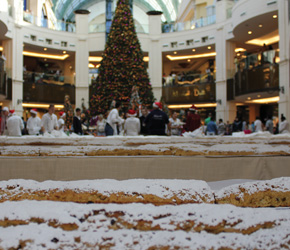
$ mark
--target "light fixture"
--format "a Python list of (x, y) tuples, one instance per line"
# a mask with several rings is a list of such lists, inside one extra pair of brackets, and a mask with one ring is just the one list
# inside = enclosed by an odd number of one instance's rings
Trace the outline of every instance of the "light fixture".
[[(183, 108), (186, 109), (192, 107), (192, 104), (182, 104), (180, 105), (168, 105), (168, 108), (173, 109), (179, 109)], [(202, 104), (195, 104), (194, 103), (195, 107), (200, 108), (215, 107), (218, 105), (215, 103), (204, 103)]]
[(252, 33), (252, 31), (248, 31), (248, 34), (251, 35)]
[(189, 59), (186, 61), (190, 62), (192, 60)]
[(275, 96), (277, 97), (265, 98), (261, 99), (257, 99), (249, 101), (246, 101), (246, 103), (257, 103), (261, 104), (274, 103), (278, 102), (280, 100), (279, 96)]
[(278, 16), (277, 15), (273, 15), (273, 17), (275, 20)]
[(210, 50), (211, 48), (211, 46), (206, 47)]
[(237, 53), (237, 56), (240, 56), (240, 53)]
[(261, 24), (260, 23), (258, 27), (261, 28), (264, 26)]
[(249, 100), (251, 100), (251, 97), (246, 98)]
[[(22, 107), (33, 108), (46, 108), (48, 109), (50, 105), (51, 104), (46, 104), (30, 103), (22, 103)], [(53, 106), (57, 109), (63, 109), (64, 107), (64, 105), (55, 105)]]
[(89, 56), (89, 61), (92, 62), (101, 62), (103, 58), (100, 56)]
[(60, 60), (64, 60), (70, 56), (67, 54), (63, 55), (59, 55), (45, 54), (33, 52), (25, 51), (23, 51), (23, 55), (27, 56), (36, 57), (44, 58), (53, 59)]
[(280, 36), (278, 35), (274, 35), (274, 36), (265, 38), (261, 37), (261, 38), (254, 39), (244, 42), (247, 44), (262, 46), (264, 45), (262, 44), (268, 44), (266, 45), (273, 44), (279, 42), (280, 38)]
[(90, 68), (95, 68), (95, 65), (91, 63), (89, 63), (88, 66)]
[(191, 29), (195, 29), (195, 25), (193, 24), (191, 27)]
[(175, 52), (174, 50), (173, 54), (177, 54), (176, 50)]
[(243, 48), (236, 48), (235, 51), (236, 53), (241, 52), (245, 52), (247, 50)]
[(47, 58), (44, 58), (44, 61), (47, 61)]
[(177, 56), (173, 56), (169, 55), (165, 56), (170, 60), (172, 61), (179, 60), (184, 60), (189, 59), (200, 58), (209, 57), (216, 56), (216, 52), (210, 52), (212, 53), (208, 53), (193, 55)]
[(149, 62), (149, 56), (144, 56), (143, 59), (144, 62)]
[(3, 47), (0, 47), (0, 51), (3, 51)]
[(197, 49), (192, 49), (193, 52), (197, 51), (195, 50)]
[(47, 48), (44, 48), (44, 51), (47, 51)]
[(68, 52), (64, 51), (63, 50), (63, 54), (66, 54)]
[(262, 97), (260, 96), (262, 95), (257, 95), (258, 98)]

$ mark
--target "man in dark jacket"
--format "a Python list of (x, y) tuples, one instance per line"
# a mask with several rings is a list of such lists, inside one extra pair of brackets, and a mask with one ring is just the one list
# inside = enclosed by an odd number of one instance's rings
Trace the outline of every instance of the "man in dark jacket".
[(76, 110), (76, 114), (73, 118), (73, 125), (74, 133), (81, 135), (83, 134), (81, 120), (81, 112), (80, 108), (77, 108)]
[(156, 102), (153, 104), (153, 108), (154, 108), (147, 116), (144, 123), (148, 125), (148, 129), (149, 135), (166, 135), (165, 131), (166, 127), (166, 124), (169, 124), (169, 119), (166, 113), (162, 111), (162, 105), (160, 102)]

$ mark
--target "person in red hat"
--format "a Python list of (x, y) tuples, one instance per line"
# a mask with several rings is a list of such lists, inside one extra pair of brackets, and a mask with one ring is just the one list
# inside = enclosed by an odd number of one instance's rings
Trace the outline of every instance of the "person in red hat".
[(185, 130), (188, 132), (191, 132), (199, 128), (201, 124), (201, 120), (199, 114), (197, 114), (197, 108), (193, 104), (189, 109), (189, 115), (188, 113), (185, 126)]
[(24, 129), (24, 125), (23, 121), (20, 116), (19, 116), (15, 114), (15, 110), (9, 110), (10, 116), (7, 121), (7, 125), (8, 135), (11, 136), (22, 136), (22, 130)]
[(149, 135), (166, 135), (165, 129), (166, 130), (167, 123), (170, 128), (169, 121), (169, 119), (166, 113), (162, 111), (162, 105), (160, 102), (156, 102), (154, 103), (153, 104), (153, 109), (147, 116), (145, 120), (145, 124), (148, 124)]
[(58, 124), (59, 130), (63, 132), (66, 131), (65, 121), (66, 117), (66, 113), (62, 111), (60, 113), (59, 111), (60, 118), (58, 120)]
[(27, 126), (28, 134), (31, 135), (39, 135), (41, 127), (41, 119), (36, 115), (38, 114), (37, 109), (32, 109), (30, 110), (31, 116), (27, 122)]
[(124, 127), (125, 136), (126, 135), (131, 136), (135, 136), (139, 135), (140, 131), (140, 120), (137, 118), (136, 117), (137, 114), (136, 111), (131, 109), (131, 110), (128, 111), (127, 116), (128, 117), (125, 122)]

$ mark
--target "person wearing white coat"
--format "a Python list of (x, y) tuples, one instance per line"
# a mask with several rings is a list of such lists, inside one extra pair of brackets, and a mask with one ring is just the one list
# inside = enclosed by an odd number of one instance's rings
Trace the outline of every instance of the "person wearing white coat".
[(288, 133), (290, 133), (290, 126), (288, 122), (282, 113), (281, 117), (281, 121), (279, 125), (279, 133), (283, 134)]
[(41, 120), (37, 115), (37, 111), (36, 109), (32, 109), (30, 110), (31, 116), (27, 122), (27, 126), (28, 134), (31, 135), (39, 135), (41, 127)]
[(115, 108), (111, 110), (107, 118), (107, 122), (105, 128), (106, 137), (107, 136), (118, 135), (117, 126), (118, 125), (123, 123), (125, 121), (119, 116), (119, 112), (121, 108), (121, 103), (117, 102), (116, 101)]
[(22, 136), (22, 132), (20, 132), (24, 129), (24, 125), (23, 121), (20, 116), (16, 115), (14, 112), (14, 110), (10, 110), (10, 112), (11, 116), (8, 118), (7, 123), (8, 136)]
[(140, 120), (135, 116), (137, 115), (135, 110), (129, 110), (127, 114), (128, 117), (125, 122), (124, 127), (125, 135), (130, 136), (135, 136), (139, 135), (140, 131)]
[(47, 133), (46, 132), (50, 133), (54, 130), (58, 130), (57, 116), (54, 114), (55, 110), (55, 109), (54, 105), (50, 105), (49, 108), (48, 113), (44, 114), (41, 121), (41, 125), (43, 133)]

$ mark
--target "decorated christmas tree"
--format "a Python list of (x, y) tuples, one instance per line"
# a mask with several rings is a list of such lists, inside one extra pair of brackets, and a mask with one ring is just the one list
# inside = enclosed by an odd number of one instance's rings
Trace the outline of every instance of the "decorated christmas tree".
[(90, 99), (90, 112), (92, 115), (98, 113), (104, 114), (110, 107), (113, 100), (122, 102), (124, 107), (128, 109), (137, 106), (129, 102), (133, 93), (135, 100), (136, 90), (138, 93), (138, 103), (149, 107), (154, 100), (154, 98), (145, 63), (143, 60), (143, 53), (136, 33), (133, 19), (129, 4), (129, 0), (118, 0), (114, 18), (112, 24), (103, 55), (103, 59), (99, 68), (99, 74), (96, 80), (92, 87), (92, 95)]

